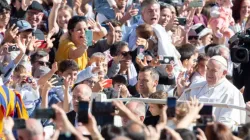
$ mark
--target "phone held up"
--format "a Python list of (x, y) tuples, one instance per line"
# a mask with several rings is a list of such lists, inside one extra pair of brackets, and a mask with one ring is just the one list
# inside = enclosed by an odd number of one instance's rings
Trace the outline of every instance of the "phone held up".
[(167, 113), (167, 117), (171, 118), (175, 117), (176, 111), (176, 105), (177, 99), (174, 97), (168, 97), (167, 100), (167, 106), (168, 104)]

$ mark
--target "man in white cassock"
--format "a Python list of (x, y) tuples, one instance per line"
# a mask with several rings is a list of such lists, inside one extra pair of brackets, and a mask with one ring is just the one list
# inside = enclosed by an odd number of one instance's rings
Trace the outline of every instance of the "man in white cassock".
[[(234, 105), (242, 107), (245, 107), (245, 103), (242, 95), (238, 89), (225, 78), (225, 77), (227, 73), (227, 61), (221, 56), (215, 56), (211, 58), (210, 59), (207, 65), (206, 79), (207, 80), (202, 82), (196, 83), (192, 85), (187, 89), (186, 89), (178, 100), (181, 101), (189, 100), (191, 96), (192, 97), (196, 97), (200, 102), (221, 103)], [(237, 109), (227, 108), (213, 107), (213, 113), (215, 117), (216, 121), (220, 122), (226, 125), (233, 130), (237, 128), (239, 124), (245, 123), (246, 113), (247, 112), (243, 111)]]

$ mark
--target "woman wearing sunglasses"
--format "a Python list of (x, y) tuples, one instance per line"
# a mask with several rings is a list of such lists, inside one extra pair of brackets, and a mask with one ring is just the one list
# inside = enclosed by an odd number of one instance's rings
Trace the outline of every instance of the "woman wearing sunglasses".
[[(116, 66), (119, 69), (118, 74), (125, 76), (125, 77), (127, 80), (129, 85), (134, 86), (137, 82), (137, 73), (133, 63), (132, 62), (131, 52), (129, 51), (128, 44), (125, 42), (121, 41), (116, 43), (110, 48), (110, 53), (113, 58), (114, 56), (114, 59), (112, 60), (110, 68), (108, 69), (108, 73), (112, 72)], [(114, 74), (115, 75), (118, 73)]]

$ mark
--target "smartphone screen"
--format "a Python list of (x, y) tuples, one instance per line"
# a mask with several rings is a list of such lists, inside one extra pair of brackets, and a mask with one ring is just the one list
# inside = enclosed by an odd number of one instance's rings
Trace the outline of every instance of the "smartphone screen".
[(34, 118), (45, 119), (50, 119), (53, 118), (51, 119), (55, 118), (55, 110), (51, 108), (46, 108), (48, 109), (36, 109), (34, 112)]
[(174, 97), (168, 97), (167, 100), (167, 106), (168, 104), (167, 112), (167, 116), (170, 117), (175, 117), (176, 105), (176, 100), (178, 100)]
[(162, 64), (174, 64), (174, 57), (162, 56), (161, 54), (159, 57), (159, 62)]
[(86, 30), (85, 33), (86, 38), (87, 42), (87, 46), (92, 46), (93, 45), (92, 40), (93, 42), (93, 32), (90, 30)]
[(203, 132), (205, 132), (206, 126), (207, 125), (197, 125), (199, 126), (194, 126), (193, 129), (194, 134), (199, 135), (199, 131), (196, 129), (200, 128)]
[(203, 106), (204, 107), (200, 110), (199, 114), (203, 116), (212, 116), (212, 111), (213, 107), (208, 105), (207, 105)]
[(186, 18), (180, 17), (177, 18), (178, 20), (179, 25), (185, 26), (187, 22)]
[(14, 125), (13, 129), (15, 130), (18, 129), (22, 129), (26, 128), (26, 124), (24, 119), (14, 119)]
[(87, 124), (88, 122), (88, 114), (89, 106), (89, 102), (84, 101), (80, 101), (78, 105), (79, 109), (78, 107), (78, 122), (80, 122), (84, 124)]

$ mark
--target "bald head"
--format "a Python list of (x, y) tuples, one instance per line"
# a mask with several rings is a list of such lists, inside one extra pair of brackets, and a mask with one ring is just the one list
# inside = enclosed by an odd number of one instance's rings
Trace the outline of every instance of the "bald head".
[(26, 121), (26, 127), (27, 128), (18, 130), (18, 137), (20, 140), (24, 140), (28, 138), (30, 138), (32, 140), (44, 140), (44, 134), (46, 133), (44, 133), (42, 124), (37, 120), (35, 119), (29, 119), (27, 120)]
[(88, 85), (84, 84), (80, 84), (76, 86), (73, 91), (73, 96), (72, 100), (74, 109), (74, 111), (78, 112), (78, 105), (79, 101), (90, 101), (91, 95), (92, 95), (92, 91), (90, 87)]

